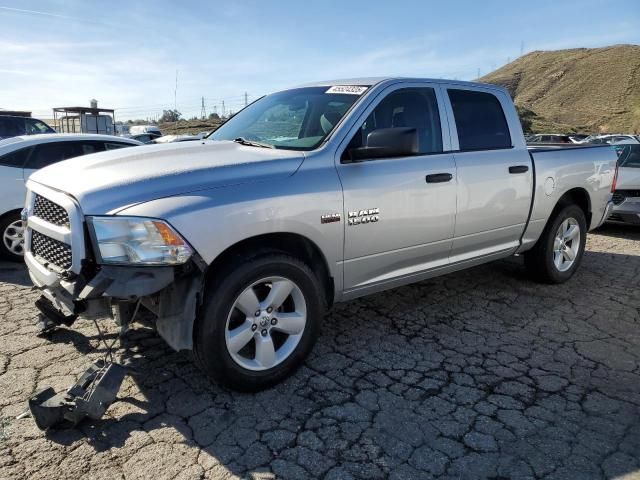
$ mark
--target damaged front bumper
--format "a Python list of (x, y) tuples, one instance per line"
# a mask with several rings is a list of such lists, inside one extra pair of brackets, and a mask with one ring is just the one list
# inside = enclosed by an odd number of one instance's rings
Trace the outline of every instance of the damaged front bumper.
[(30, 252), (26, 252), (25, 259), (31, 279), (43, 296), (37, 305), (41, 312), (58, 324), (62, 323), (69, 324), (80, 314), (91, 316), (113, 316), (114, 307), (118, 308), (138, 301), (157, 316), (156, 325), (158, 332), (173, 349), (177, 350), (191, 349), (193, 325), (202, 284), (203, 271), (193, 259), (181, 266), (146, 266), (142, 267), (117, 265), (111, 266), (101, 265), (89, 274), (83, 269), (79, 275), (68, 275), (52, 270), (38, 261)]

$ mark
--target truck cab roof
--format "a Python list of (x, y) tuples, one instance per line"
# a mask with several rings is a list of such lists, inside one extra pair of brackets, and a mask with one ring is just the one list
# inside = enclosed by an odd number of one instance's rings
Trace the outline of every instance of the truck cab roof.
[(459, 85), (464, 86), (490, 88), (504, 91), (508, 91), (503, 87), (498, 85), (476, 82), (438, 78), (404, 77), (386, 76), (388, 77), (364, 77), (318, 81), (297, 86), (300, 87), (309, 87), (330, 86), (345, 85), (364, 86), (371, 87), (389, 83), (404, 82), (408, 83), (417, 82), (442, 83)]

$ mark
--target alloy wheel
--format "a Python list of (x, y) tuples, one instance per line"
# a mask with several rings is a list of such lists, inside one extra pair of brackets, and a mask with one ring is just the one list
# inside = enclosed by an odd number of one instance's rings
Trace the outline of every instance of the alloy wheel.
[(6, 248), (9, 252), (20, 257), (24, 255), (24, 244), (25, 222), (18, 220), (9, 224), (5, 229), (3, 233), (3, 241)]
[(581, 242), (579, 222), (570, 216), (562, 222), (558, 228), (554, 239), (553, 254), (553, 260), (556, 267), (560, 272), (564, 272), (570, 269), (574, 264), (579, 253)]
[(225, 333), (226, 348), (234, 361), (243, 368), (255, 371), (267, 370), (285, 361), (294, 351), (303, 335), (307, 318), (307, 306), (302, 290), (291, 280), (277, 275), (256, 281), (247, 287), (235, 300), (227, 319)]

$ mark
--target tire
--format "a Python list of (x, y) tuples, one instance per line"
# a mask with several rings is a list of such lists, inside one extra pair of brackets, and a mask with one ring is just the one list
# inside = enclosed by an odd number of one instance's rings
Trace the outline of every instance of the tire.
[(585, 248), (587, 230), (585, 214), (577, 205), (568, 205), (561, 209), (548, 223), (533, 249), (525, 253), (525, 265), (528, 271), (535, 280), (545, 283), (556, 284), (565, 282), (571, 278), (581, 263)]
[[(321, 283), (307, 264), (286, 254), (277, 252), (264, 252), (250, 258), (238, 259), (215, 271), (215, 279), (205, 288), (204, 301), (194, 327), (194, 356), (200, 367), (209, 378), (235, 390), (250, 392), (262, 390), (283, 380), (299, 367), (311, 350), (319, 334), (320, 323), (325, 311), (326, 300)], [(276, 305), (284, 298), (282, 305)]]
[(6, 260), (17, 262), (24, 262), (24, 223), (21, 219), (20, 212), (13, 212), (6, 215), (0, 219), (0, 256)]

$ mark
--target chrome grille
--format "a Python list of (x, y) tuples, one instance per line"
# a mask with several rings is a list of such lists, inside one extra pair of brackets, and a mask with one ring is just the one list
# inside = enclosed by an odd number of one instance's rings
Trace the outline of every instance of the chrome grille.
[(42, 234), (37, 231), (33, 230), (31, 240), (31, 250), (33, 254), (40, 257), (46, 261), (66, 270), (70, 269), (72, 265), (72, 253), (71, 246)]
[(59, 205), (41, 196), (36, 194), (33, 210), (33, 215), (55, 225), (62, 226), (69, 226), (69, 216), (65, 209)]

